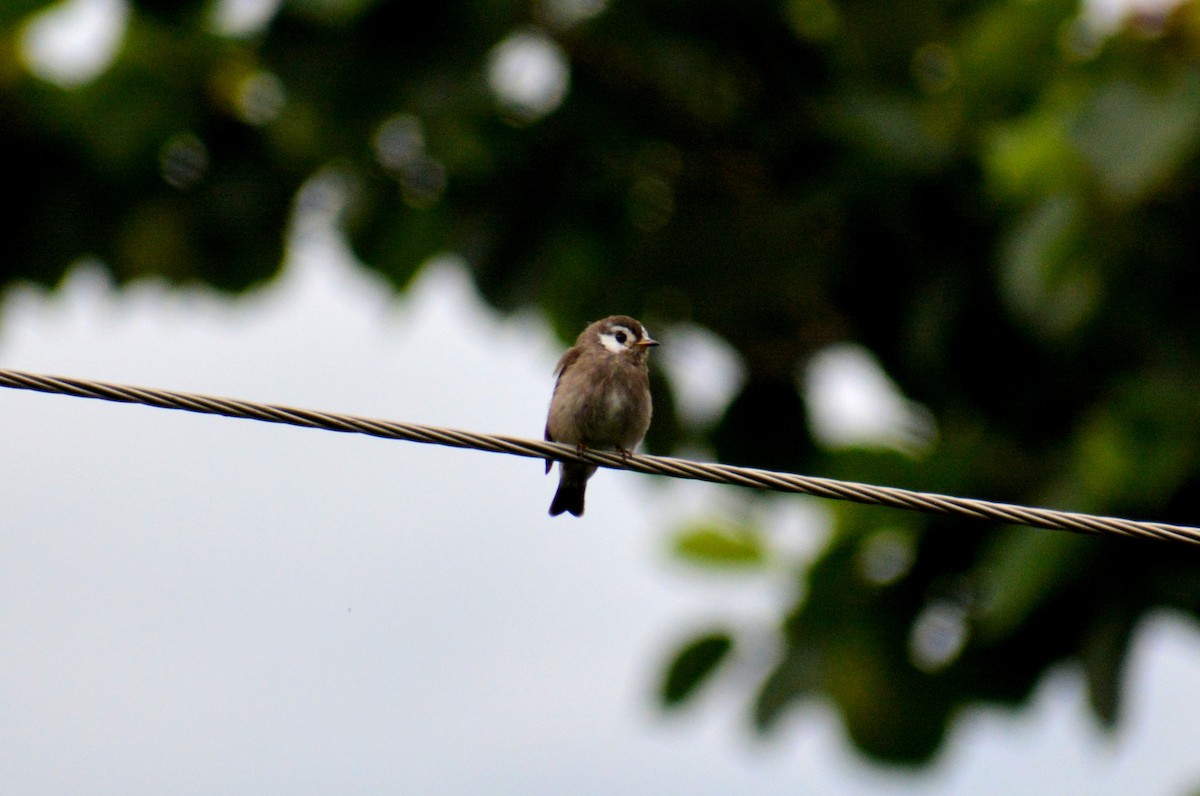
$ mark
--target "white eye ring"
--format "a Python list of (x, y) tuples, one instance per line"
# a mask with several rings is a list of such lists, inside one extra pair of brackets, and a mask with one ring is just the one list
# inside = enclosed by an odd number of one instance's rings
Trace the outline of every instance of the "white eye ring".
[(608, 330), (599, 334), (600, 341), (607, 350), (613, 353), (624, 353), (629, 347), (631, 342), (637, 338), (630, 330), (622, 326), (616, 326)]

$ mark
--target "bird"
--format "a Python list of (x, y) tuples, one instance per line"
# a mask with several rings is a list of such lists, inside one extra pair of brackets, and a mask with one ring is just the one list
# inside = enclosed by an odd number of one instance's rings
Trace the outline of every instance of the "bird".
[[(626, 315), (614, 315), (592, 323), (581, 332), (573, 346), (562, 355), (555, 369), (557, 377), (549, 408), (545, 431), (545, 440), (574, 445), (581, 452), (587, 449), (614, 450), (627, 457), (642, 440), (651, 423), (652, 405), (647, 366), (649, 348), (659, 345), (640, 322)], [(561, 461), (559, 486), (548, 511), (551, 517), (567, 512), (576, 517), (583, 515), (587, 480), (597, 471), (597, 466), (573, 461)], [(552, 460), (546, 459), (546, 473), (550, 471)]]

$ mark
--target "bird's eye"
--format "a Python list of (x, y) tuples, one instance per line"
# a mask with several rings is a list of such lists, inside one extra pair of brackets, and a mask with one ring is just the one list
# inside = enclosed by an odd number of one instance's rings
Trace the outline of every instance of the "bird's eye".
[(627, 336), (625, 332), (618, 331), (614, 336), (618, 343), (624, 345), (627, 341)]

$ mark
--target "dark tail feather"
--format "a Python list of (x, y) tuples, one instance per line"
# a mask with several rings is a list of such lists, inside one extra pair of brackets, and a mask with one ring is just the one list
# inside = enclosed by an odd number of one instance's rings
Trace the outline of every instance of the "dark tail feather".
[(559, 485), (549, 510), (550, 516), (557, 516), (566, 512), (578, 517), (584, 513), (584, 503), (587, 481), (597, 470), (596, 466), (565, 462), (560, 465), (560, 478)]
[(577, 517), (581, 516), (584, 512), (584, 506), (586, 486), (586, 480), (563, 479), (560, 483), (549, 509), (550, 516), (557, 516), (565, 512)]

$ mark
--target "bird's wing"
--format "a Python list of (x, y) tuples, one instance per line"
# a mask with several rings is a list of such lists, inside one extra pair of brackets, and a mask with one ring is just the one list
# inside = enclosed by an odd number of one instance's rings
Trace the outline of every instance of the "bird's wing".
[[(571, 366), (579, 359), (581, 352), (579, 348), (572, 348), (565, 352), (558, 362), (555, 368), (555, 372), (557, 376), (554, 393), (556, 393), (563, 380), (563, 376)], [(549, 417), (548, 417), (544, 434), (544, 438), (548, 441), (554, 441), (549, 430)]]
[(578, 360), (582, 352), (581, 348), (577, 346), (569, 349), (562, 355), (555, 368), (555, 373), (558, 377), (560, 382), (562, 376), (570, 366)]
[[(580, 348), (574, 347), (565, 352), (558, 362), (555, 368), (555, 372), (557, 376), (555, 387), (556, 392), (567, 369), (579, 359), (581, 352)], [(549, 419), (548, 417), (544, 433), (544, 439), (548, 441), (554, 441), (550, 433), (549, 424)], [(546, 459), (546, 471), (549, 472), (552, 464), (552, 460)]]

